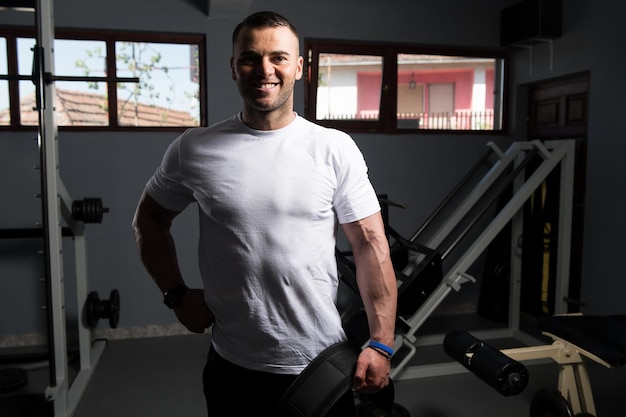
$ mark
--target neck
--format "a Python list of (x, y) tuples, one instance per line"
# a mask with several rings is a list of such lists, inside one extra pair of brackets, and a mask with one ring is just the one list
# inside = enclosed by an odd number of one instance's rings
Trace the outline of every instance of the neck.
[(251, 128), (258, 130), (276, 130), (287, 126), (295, 119), (296, 113), (291, 110), (278, 113), (274, 112), (259, 112), (248, 109), (244, 109), (242, 113), (242, 119), (245, 124)]

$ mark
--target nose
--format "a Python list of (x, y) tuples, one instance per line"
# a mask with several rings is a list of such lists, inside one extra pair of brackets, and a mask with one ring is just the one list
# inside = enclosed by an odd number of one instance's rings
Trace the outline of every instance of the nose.
[(266, 76), (271, 75), (274, 73), (274, 66), (269, 57), (263, 57), (259, 62), (257, 66), (257, 73), (260, 75)]

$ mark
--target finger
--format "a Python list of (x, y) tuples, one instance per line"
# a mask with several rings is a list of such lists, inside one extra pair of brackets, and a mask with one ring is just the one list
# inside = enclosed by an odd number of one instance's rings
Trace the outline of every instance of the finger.
[(363, 387), (366, 383), (366, 376), (367, 366), (364, 365), (361, 361), (357, 360), (357, 362), (354, 379), (353, 380), (353, 387), (355, 390), (359, 390), (363, 388)]

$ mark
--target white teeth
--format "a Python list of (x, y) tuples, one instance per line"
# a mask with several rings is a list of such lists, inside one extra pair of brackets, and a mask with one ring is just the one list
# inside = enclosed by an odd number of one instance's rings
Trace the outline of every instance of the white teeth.
[(277, 84), (263, 84), (262, 83), (261, 88), (265, 89), (269, 89), (274, 87)]

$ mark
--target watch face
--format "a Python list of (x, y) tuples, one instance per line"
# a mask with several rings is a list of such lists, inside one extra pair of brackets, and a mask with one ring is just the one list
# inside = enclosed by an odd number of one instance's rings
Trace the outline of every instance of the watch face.
[(165, 305), (171, 309), (174, 308), (180, 304), (184, 295), (188, 291), (188, 287), (184, 284), (179, 284), (178, 286), (172, 289), (167, 291), (164, 295), (164, 299), (163, 301)]
[(164, 297), (164, 303), (167, 307), (172, 308), (176, 306), (177, 302), (177, 298), (170, 292), (168, 292)]

